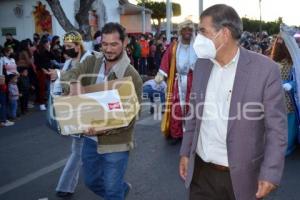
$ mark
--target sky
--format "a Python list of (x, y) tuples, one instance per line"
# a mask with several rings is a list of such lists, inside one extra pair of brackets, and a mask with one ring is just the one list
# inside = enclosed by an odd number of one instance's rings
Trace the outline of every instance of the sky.
[[(296, 0), (286, 0), (282, 1), (276, 0), (261, 0), (261, 4), (262, 20), (267, 21), (273, 21), (278, 19), (278, 17), (282, 17), (285, 24), (291, 25), (295, 25), (300, 26), (300, 1)], [(232, 6), (238, 13), (242, 17), (247, 17), (253, 19), (259, 19), (259, 0), (203, 0), (203, 5), (204, 9), (212, 5), (220, 3), (226, 4)], [(183, 21), (187, 17), (191, 19), (195, 22), (198, 22), (199, 4), (199, 0), (171, 0), (181, 5), (182, 12), (180, 17), (174, 17), (172, 21), (177, 22)], [(137, 2), (134, 0), (130, 0), (128, 1), (135, 4)]]

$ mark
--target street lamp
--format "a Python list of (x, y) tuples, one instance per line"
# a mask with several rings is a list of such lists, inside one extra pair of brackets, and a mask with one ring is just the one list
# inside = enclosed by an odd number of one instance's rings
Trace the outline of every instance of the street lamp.
[(259, 35), (261, 39), (262, 36), (262, 22), (261, 9), (261, 1), (263, 0), (259, 0), (259, 6), (260, 16), (260, 20), (259, 31)]
[(146, 30), (146, 16), (145, 5), (145, 1), (143, 0), (142, 3), (142, 33), (145, 34)]
[(200, 19), (201, 14), (203, 11), (203, 0), (199, 0), (199, 21)]

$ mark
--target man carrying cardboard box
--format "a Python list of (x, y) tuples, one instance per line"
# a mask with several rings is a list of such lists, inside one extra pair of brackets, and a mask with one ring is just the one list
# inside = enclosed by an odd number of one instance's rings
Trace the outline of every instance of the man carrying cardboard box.
[[(124, 181), (124, 176), (127, 166), (129, 152), (133, 147), (133, 133), (135, 118), (129, 126), (124, 128), (113, 129), (105, 131), (98, 131), (93, 127), (88, 128), (85, 132), (85, 136), (91, 136), (85, 138), (83, 147), (82, 156), (85, 183), (89, 189), (106, 200), (124, 200), (130, 188), (130, 184)], [(141, 103), (142, 85), (142, 80), (138, 73), (130, 63), (130, 61), (125, 51), (126, 43), (126, 35), (125, 30), (119, 23), (107, 23), (102, 30), (102, 47), (103, 53), (93, 55), (87, 58), (84, 62), (79, 64), (70, 70), (60, 74), (61, 81), (65, 81), (70, 84), (63, 84), (63, 93), (71, 95), (79, 95), (82, 91), (82, 86), (86, 86), (113, 80), (120, 79), (124, 77), (131, 77), (140, 103)], [(55, 80), (59, 73), (51, 71), (51, 79)]]

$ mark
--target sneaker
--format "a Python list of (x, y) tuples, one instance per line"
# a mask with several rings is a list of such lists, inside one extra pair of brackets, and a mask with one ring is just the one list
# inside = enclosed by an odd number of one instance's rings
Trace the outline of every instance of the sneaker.
[(73, 195), (73, 193), (67, 192), (57, 191), (56, 194), (57, 197), (63, 198), (67, 198)]
[(34, 108), (34, 104), (32, 103), (28, 103), (28, 108), (30, 109)]
[(132, 185), (130, 183), (126, 182), (125, 182), (127, 185), (128, 186), (125, 192), (125, 199), (127, 197), (129, 193), (132, 188)]
[(15, 123), (11, 121), (7, 120), (5, 122), (1, 122), (1, 126), (5, 126), (5, 127), (14, 125)]
[(181, 143), (182, 138), (169, 138), (168, 141), (169, 144), (172, 145), (176, 145)]
[(152, 105), (150, 108), (150, 114), (153, 114), (154, 112), (154, 107)]
[(40, 110), (43, 111), (47, 110), (46, 109), (46, 108), (45, 104), (41, 104), (40, 106)]

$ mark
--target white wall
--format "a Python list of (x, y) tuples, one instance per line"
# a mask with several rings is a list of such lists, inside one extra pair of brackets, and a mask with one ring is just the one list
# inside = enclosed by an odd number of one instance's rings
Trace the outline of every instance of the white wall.
[[(0, 6), (0, 29), (5, 28), (12, 27), (16, 27), (16, 34), (18, 35), (14, 36), (18, 39), (20, 39), (28, 36), (27, 31), (31, 29), (30, 25), (27, 22), (31, 20), (27, 18), (28, 13), (24, 11), (23, 17), (21, 18), (17, 18), (14, 13), (13, 9), (15, 8), (17, 4), (23, 4), (24, 6), (23, 0), (12, 0), (10, 1), (1, 1)], [(0, 42), (2, 45), (5, 41), (5, 36), (2, 36), (2, 31), (1, 33)], [(24, 8), (25, 11), (25, 5), (23, 8)], [(32, 38), (32, 36), (29, 37)]]
[[(34, 23), (34, 19), (32, 13), (34, 10), (34, 8), (37, 4), (38, 0), (0, 0), (0, 28), (11, 27), (16, 27), (16, 36), (14, 36), (16, 39), (21, 40), (28, 38), (32, 39), (33, 34), (35, 31)], [(119, 0), (103, 0), (104, 8), (106, 14), (102, 15), (101, 21), (105, 20), (105, 22), (120, 22), (120, 16), (118, 8), (119, 6)], [(76, 26), (75, 13), (75, 8), (78, 3), (78, 0), (61, 0), (60, 2), (64, 10), (66, 15), (70, 22)], [(65, 32), (59, 24), (55, 17), (54, 17), (50, 8), (48, 4), (45, 0), (40, 0), (44, 6), (45, 4), (47, 9), (51, 13), (52, 17), (52, 23), (53, 35), (63, 36)], [(17, 4), (23, 5), (23, 16), (20, 18), (16, 17), (13, 10)], [(0, 35), (0, 44), (3, 45), (5, 41), (5, 36)], [(100, 5), (98, 8), (102, 6)], [(100, 25), (103, 26), (103, 24)]]
[[(76, 28), (77, 24), (75, 18), (75, 7), (74, 0), (62, 0), (64, 1), (60, 1), (62, 7), (66, 15), (66, 16), (70, 21)], [(53, 34), (56, 35), (60, 36), (62, 40), (62, 38), (65, 33), (64, 29), (62, 28), (54, 16), (52, 18), (53, 30)]]
[[(28, 38), (32, 39), (33, 33), (35, 32), (34, 19), (32, 13), (34, 10), (34, 8), (37, 4), (38, 0), (7, 0), (5, 1), (0, 1), (0, 29), (7, 27), (16, 27), (16, 36), (14, 36), (16, 39), (21, 40)], [(75, 23), (74, 12), (74, 0), (65, 0), (60, 2), (64, 10), (66, 15), (73, 25)], [(53, 35), (63, 36), (65, 32), (59, 24), (55, 17), (54, 17), (50, 8), (45, 0), (40, 0), (46, 7), (52, 16), (52, 23)], [(20, 18), (16, 17), (13, 11), (17, 4), (23, 5), (23, 16)], [(5, 41), (5, 36), (1, 35), (0, 40), (0, 44), (3, 44)]]
[(103, 0), (105, 8), (107, 15), (106, 23), (109, 22), (116, 22), (120, 23), (120, 14), (118, 9), (119, 5), (119, 1), (117, 0)]

